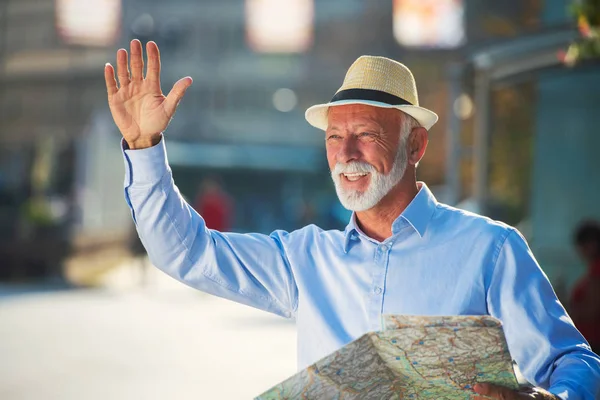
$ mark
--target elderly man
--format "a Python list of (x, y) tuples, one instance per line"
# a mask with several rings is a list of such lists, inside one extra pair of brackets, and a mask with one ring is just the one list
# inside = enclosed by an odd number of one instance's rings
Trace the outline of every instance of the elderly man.
[(474, 385), (475, 394), (500, 399), (596, 399), (600, 388), (600, 361), (577, 330), (563, 308), (520, 233), (510, 226), (438, 203), (426, 185), (416, 181), (416, 169), (428, 144), (428, 130), (438, 119), (434, 113), (419, 106), (414, 77), (404, 65), (382, 57), (360, 57), (350, 68), (341, 87), (330, 103), (311, 107), (306, 113), (307, 121), (324, 131), (328, 162), (340, 202), (354, 213), (345, 231), (325, 231), (312, 225), (293, 232), (275, 231), (269, 235), (225, 233), (207, 229), (203, 220), (182, 198), (172, 179), (162, 135), (192, 79), (188, 77), (179, 80), (165, 98), (160, 88), (160, 54), (156, 43), (147, 43), (147, 72), (144, 78), (141, 42), (131, 41), (131, 72), (126, 49), (117, 51), (117, 84), (113, 67), (109, 64), (104, 68), (110, 109), (124, 139), (122, 143), (126, 167), (125, 194), (140, 236), (154, 264), (171, 276), (194, 288), (297, 320), (299, 368), (303, 368), (369, 331), (381, 329), (381, 314), (446, 315), (492, 315), (502, 321), (510, 350), (526, 378), (539, 387), (516, 391), (485, 384)]

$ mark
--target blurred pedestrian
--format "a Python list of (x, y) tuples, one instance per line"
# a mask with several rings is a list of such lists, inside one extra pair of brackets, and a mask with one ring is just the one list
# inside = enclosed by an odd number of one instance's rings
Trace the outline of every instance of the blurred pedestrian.
[(196, 198), (194, 204), (194, 208), (199, 214), (203, 216), (207, 228), (222, 231), (226, 231), (231, 230), (233, 217), (233, 202), (229, 195), (224, 190), (216, 178), (212, 177), (203, 180), (201, 184)]
[(574, 232), (574, 243), (579, 254), (586, 264), (587, 270), (584, 276), (578, 281), (573, 290), (570, 301), (570, 314), (576, 326), (588, 341), (595, 352), (600, 354), (600, 223), (591, 220), (581, 223)]

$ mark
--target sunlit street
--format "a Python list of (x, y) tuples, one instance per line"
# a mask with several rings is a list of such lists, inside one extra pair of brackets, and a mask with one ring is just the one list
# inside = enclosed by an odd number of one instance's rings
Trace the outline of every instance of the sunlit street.
[(95, 399), (249, 399), (295, 372), (295, 332), (293, 323), (269, 314), (191, 290), (154, 270), (149, 271), (147, 288), (137, 288), (137, 269), (124, 267), (107, 278), (107, 287), (103, 289), (36, 292), (30, 288), (23, 288), (24, 294), (14, 289), (0, 288), (0, 398), (13, 400), (54, 399), (66, 400)]

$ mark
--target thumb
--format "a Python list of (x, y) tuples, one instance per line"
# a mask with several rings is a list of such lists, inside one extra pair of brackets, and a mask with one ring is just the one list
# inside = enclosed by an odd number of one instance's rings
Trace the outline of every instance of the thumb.
[(485, 383), (478, 383), (474, 385), (473, 389), (476, 393), (486, 395), (489, 393), (490, 389), (490, 385)]
[(191, 77), (185, 77), (176, 82), (171, 90), (167, 96), (164, 105), (165, 111), (168, 116), (172, 117), (179, 103), (183, 97), (186, 91), (191, 85), (193, 81)]
[(509, 399), (514, 398), (515, 394), (513, 390), (504, 387), (486, 383), (478, 383), (472, 388), (477, 394), (485, 396), (486, 398), (505, 399)]

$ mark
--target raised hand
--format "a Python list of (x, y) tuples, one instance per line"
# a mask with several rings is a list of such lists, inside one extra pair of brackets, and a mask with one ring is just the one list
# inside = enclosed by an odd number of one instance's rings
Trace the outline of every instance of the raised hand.
[(139, 40), (135, 39), (130, 43), (131, 61), (131, 72), (128, 67), (128, 55), (126, 49), (119, 49), (117, 53), (117, 74), (119, 82), (119, 87), (116, 80), (114, 68), (108, 62), (105, 66), (105, 78), (108, 94), (108, 103), (114, 120), (118, 128), (131, 149), (139, 149), (154, 146), (160, 141), (161, 133), (165, 130), (174, 114), (177, 106), (188, 88), (192, 83), (192, 79), (188, 77), (183, 78), (176, 82), (167, 96), (163, 95), (160, 84), (160, 55), (158, 47), (155, 42), (148, 42), (146, 46), (148, 62), (146, 78), (143, 74), (144, 65), (142, 45)]

